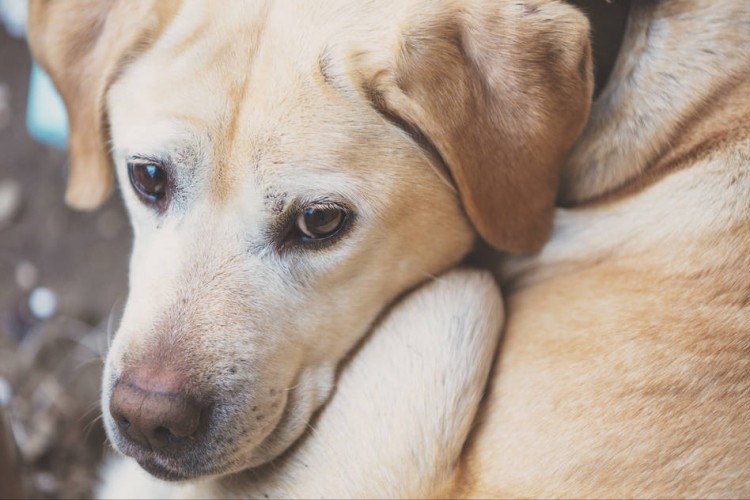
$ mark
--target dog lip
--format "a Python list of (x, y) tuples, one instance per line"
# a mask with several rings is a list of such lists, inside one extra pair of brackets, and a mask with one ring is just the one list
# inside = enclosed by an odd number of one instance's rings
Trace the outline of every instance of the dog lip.
[(149, 473), (159, 479), (167, 481), (178, 481), (190, 479), (197, 477), (204, 474), (191, 474), (181, 470), (177, 470), (166, 466), (153, 458), (136, 458), (136, 460), (141, 467)]

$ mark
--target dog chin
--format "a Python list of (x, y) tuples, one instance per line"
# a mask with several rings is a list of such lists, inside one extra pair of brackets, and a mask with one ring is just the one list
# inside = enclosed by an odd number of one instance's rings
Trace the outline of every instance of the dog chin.
[(269, 437), (277, 447), (272, 451), (266, 447), (260, 446), (243, 458), (237, 457), (236, 452), (226, 452), (222, 454), (233, 458), (226, 463), (216, 465), (207, 457), (187, 461), (182, 457), (173, 457), (149, 451), (133, 449), (126, 444), (120, 444), (116, 447), (124, 454), (134, 459), (140, 467), (157, 479), (173, 482), (193, 480), (203, 478), (224, 476), (241, 473), (250, 470), (261, 468), (284, 453), (295, 444), (299, 436), (291, 436), (277, 437), (275, 430)]
[(167, 481), (183, 481), (208, 476), (221, 475), (225, 470), (219, 465), (213, 464), (209, 457), (202, 457), (198, 454), (183, 454), (175, 456), (160, 453), (149, 450), (144, 450), (119, 441), (115, 439), (115, 448), (121, 453), (134, 459), (146, 472), (159, 479)]

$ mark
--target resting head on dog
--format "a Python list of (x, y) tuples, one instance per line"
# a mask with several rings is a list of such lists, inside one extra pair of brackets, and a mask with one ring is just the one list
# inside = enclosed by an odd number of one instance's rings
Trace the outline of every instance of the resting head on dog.
[(515, 253), (536, 252), (549, 236), (562, 161), (587, 119), (592, 88), (588, 22), (576, 9), (556, 1), (226, 2), (219, 8), (207, 2), (52, 1), (31, 2), (30, 39), (34, 54), (62, 93), (70, 116), (70, 168), (67, 201), (75, 207), (94, 208), (105, 199), (116, 176), (134, 228), (128, 304), (106, 360), (102, 401), (105, 426), (112, 444), (158, 478), (176, 480), (231, 473), (266, 463), (281, 454), (302, 435), (312, 414), (331, 396), (338, 364), (366, 334), (379, 314), (399, 295), (462, 261), (479, 236), (496, 249)]

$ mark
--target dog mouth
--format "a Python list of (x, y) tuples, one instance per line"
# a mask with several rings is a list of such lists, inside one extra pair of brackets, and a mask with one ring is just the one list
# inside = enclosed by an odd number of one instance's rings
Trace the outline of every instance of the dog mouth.
[[(101, 400), (105, 427), (111, 443), (119, 452), (134, 459), (141, 468), (156, 478), (168, 481), (180, 481), (232, 474), (264, 465), (286, 451), (303, 433), (311, 414), (318, 406), (309, 395), (310, 388), (319, 386), (319, 377), (294, 376), (291, 389), (283, 389), (290, 384), (277, 384), (250, 392), (212, 390), (211, 396), (200, 398), (199, 413), (193, 407), (191, 399), (170, 393), (159, 392), (148, 387), (144, 389), (126, 378), (109, 375), (106, 379), (111, 384)], [(117, 401), (115, 393), (117, 386), (126, 388)], [(188, 421), (181, 417), (184, 413), (196, 417)]]
[[(146, 471), (158, 479), (169, 481), (182, 481), (210, 475), (221, 474), (221, 466), (201, 449), (203, 447), (189, 448), (173, 452), (164, 452), (132, 443), (116, 435), (113, 440), (116, 449), (125, 455), (132, 458)], [(225, 450), (222, 454), (231, 452)]]
[[(237, 472), (253, 462), (253, 455), (257, 454), (260, 446), (266, 439), (275, 434), (281, 423), (281, 418), (286, 408), (286, 397), (270, 407), (281, 407), (282, 411), (274, 418), (268, 418), (262, 427), (256, 427), (254, 432), (237, 422), (239, 415), (256, 412), (256, 406), (230, 404), (216, 405), (208, 412), (199, 432), (194, 436), (183, 438), (165, 448), (161, 448), (153, 443), (135, 441), (123, 431), (122, 427), (112, 415), (105, 411), (105, 425), (113, 446), (123, 454), (132, 458), (147, 472), (158, 479), (169, 481), (181, 481), (210, 476), (218, 476)], [(249, 434), (255, 434), (254, 446), (247, 442), (243, 447), (243, 439)], [(238, 406), (244, 409), (237, 412)], [(253, 425), (259, 423), (253, 419)]]

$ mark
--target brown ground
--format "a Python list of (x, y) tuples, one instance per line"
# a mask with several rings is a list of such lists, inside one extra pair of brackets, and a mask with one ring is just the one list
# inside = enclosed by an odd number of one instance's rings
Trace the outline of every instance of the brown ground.
[[(63, 203), (66, 153), (40, 145), (30, 138), (25, 128), (25, 111), (30, 63), (28, 51), (23, 42), (9, 37), (0, 26), (0, 192), (12, 184), (21, 190), (21, 201), (15, 216), (5, 222), (0, 212), (0, 417), (9, 415), (18, 449), (21, 478), (25, 494), (33, 498), (65, 498), (90, 496), (106, 438), (99, 421), (98, 395), (102, 353), (106, 344), (109, 317), (114, 305), (124, 299), (126, 292), (127, 257), (130, 246), (130, 228), (117, 196), (96, 213), (71, 212)], [(27, 305), (30, 291), (39, 286), (51, 288), (59, 300), (57, 314), (45, 321), (35, 320)], [(11, 391), (9, 407), (2, 408), (3, 394), (9, 384)]]

